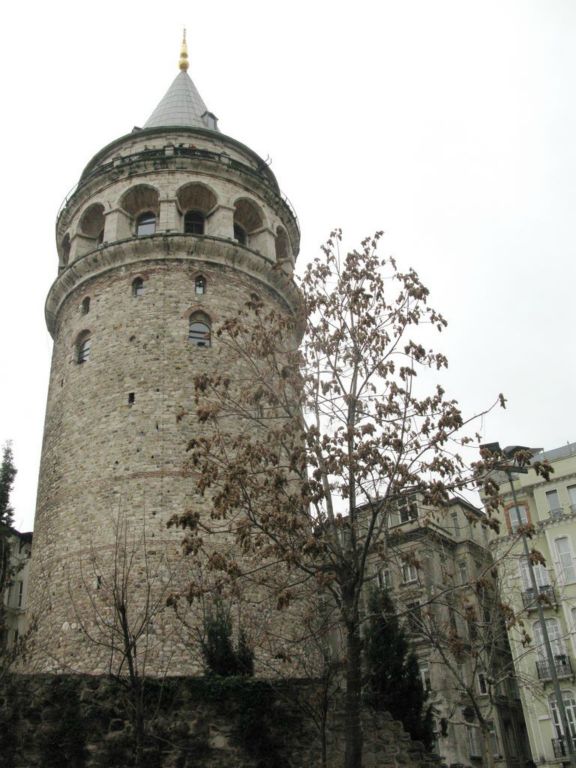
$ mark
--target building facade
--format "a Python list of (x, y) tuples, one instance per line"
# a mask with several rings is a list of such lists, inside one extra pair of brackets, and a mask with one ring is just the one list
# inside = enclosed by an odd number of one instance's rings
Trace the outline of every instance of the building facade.
[(383, 571), (377, 558), (372, 563), (373, 582), (389, 591), (416, 653), (423, 685), (428, 692), (435, 722), (436, 750), (445, 766), (517, 766), (523, 768), (529, 752), (517, 687), (504, 627), (498, 609), (498, 597), (492, 570), (493, 560), (489, 545), (489, 534), (476, 508), (462, 500), (454, 499), (447, 508), (440, 511), (426, 506), (416, 497), (412, 497), (391, 514), (387, 537), (386, 567)]
[[(37, 503), (29, 617), (38, 627), (28, 661), (30, 671), (106, 672), (114, 662), (123, 639), (113, 636), (110, 601), (121, 593), (132, 625), (146, 628), (146, 658), (140, 660), (147, 675), (198, 672), (199, 664), (172, 612), (164, 610), (169, 594), (182, 590), (191, 577), (181, 552), (182, 531), (166, 528), (169, 520), (195, 503), (200, 515), (210, 515), (209, 502), (194, 497), (193, 477), (185, 467), (187, 443), (205, 429), (194, 418), (194, 378), (200, 374), (217, 370), (240, 375), (239, 363), (219, 341), (214, 331), (256, 294), (266, 306), (291, 317), (299, 311), (300, 299), (291, 277), (299, 246), (299, 224), (268, 165), (244, 144), (221, 133), (188, 74), (188, 57), (184, 42), (178, 75), (145, 125), (116, 140), (95, 155), (57, 215), (58, 274), (46, 301), (46, 321), (54, 342)], [(224, 535), (214, 548), (233, 546)]]
[[(501, 519), (500, 535), (495, 541), (503, 590), (520, 620), (510, 628), (509, 634), (534, 763), (543, 766), (556, 766), (567, 762), (567, 749), (552, 683), (553, 671), (559, 680), (572, 738), (576, 738), (576, 564), (575, 555), (576, 515), (576, 442), (556, 449), (536, 452), (533, 460), (550, 462), (553, 472), (548, 481), (531, 469), (525, 474), (512, 474), (515, 498), (507, 478), (502, 474), (498, 479), (504, 501)], [(540, 604), (554, 659), (552, 669), (546, 654), (543, 627), (537, 609)], [(530, 574), (530, 564), (524, 553), (523, 535), (526, 535), (536, 584), (535, 591)]]

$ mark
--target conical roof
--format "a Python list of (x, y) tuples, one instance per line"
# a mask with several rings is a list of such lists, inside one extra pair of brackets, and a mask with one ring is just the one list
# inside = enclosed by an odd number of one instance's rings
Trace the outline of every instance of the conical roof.
[(173, 126), (184, 126), (217, 130), (217, 121), (213, 114), (209, 113), (196, 87), (187, 72), (188, 66), (188, 58), (185, 35), (184, 33), (179, 66), (181, 70), (152, 114), (145, 124), (143, 128), (151, 128)]

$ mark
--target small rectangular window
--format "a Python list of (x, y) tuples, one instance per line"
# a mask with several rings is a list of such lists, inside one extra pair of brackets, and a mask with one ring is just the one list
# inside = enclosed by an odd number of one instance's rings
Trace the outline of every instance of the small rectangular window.
[(545, 494), (551, 518), (552, 517), (557, 517), (561, 515), (563, 511), (560, 504), (559, 495), (557, 490), (553, 490), (545, 492)]
[(130, 405), (134, 404), (135, 400), (135, 394), (136, 393), (132, 392), (128, 394), (128, 404)]
[(404, 563), (402, 567), (402, 571), (403, 583), (412, 583), (417, 581), (418, 575), (416, 567), (412, 564), (408, 563)]
[(477, 677), (478, 685), (478, 690), (481, 695), (487, 695), (489, 692), (487, 680), (485, 675), (483, 672), (479, 672)]
[(432, 687), (431, 684), (430, 670), (429, 663), (425, 661), (419, 661), (418, 665), (422, 684), (425, 691), (430, 691)]

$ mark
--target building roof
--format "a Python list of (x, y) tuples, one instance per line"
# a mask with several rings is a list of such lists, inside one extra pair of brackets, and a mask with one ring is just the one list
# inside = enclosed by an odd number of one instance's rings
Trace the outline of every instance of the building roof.
[(183, 126), (218, 130), (214, 117), (209, 113), (196, 87), (186, 71), (182, 69), (176, 77), (160, 102), (143, 127), (150, 128), (173, 126)]
[(551, 462), (571, 457), (576, 455), (576, 443), (568, 443), (565, 445), (554, 449), (539, 451), (533, 458), (538, 461), (547, 460)]
[(188, 68), (188, 57), (185, 33), (184, 31), (179, 64), (180, 71), (164, 96), (144, 126), (144, 129), (172, 126), (182, 126), (198, 128), (206, 128), (218, 131), (216, 118), (208, 110), (195, 85), (187, 72)]

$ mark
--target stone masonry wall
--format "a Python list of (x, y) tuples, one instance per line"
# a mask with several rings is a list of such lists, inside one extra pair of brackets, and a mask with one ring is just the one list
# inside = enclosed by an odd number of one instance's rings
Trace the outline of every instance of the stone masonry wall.
[[(145, 738), (142, 768), (321, 768), (321, 751), (319, 734), (309, 715), (314, 699), (314, 684), (301, 681), (270, 683), (240, 678), (174, 678), (163, 681), (148, 681), (145, 691), (146, 710), (144, 722)], [(16, 676), (0, 685), (0, 750), (3, 768), (127, 768), (134, 764), (134, 732), (128, 693), (124, 685), (103, 676)], [(406, 735), (400, 724), (380, 715), (365, 713), (364, 724), (365, 733), (364, 768), (422, 768), (438, 762)], [(330, 717), (327, 735), (327, 768), (340, 768), (343, 764), (343, 717), (338, 713)]]

